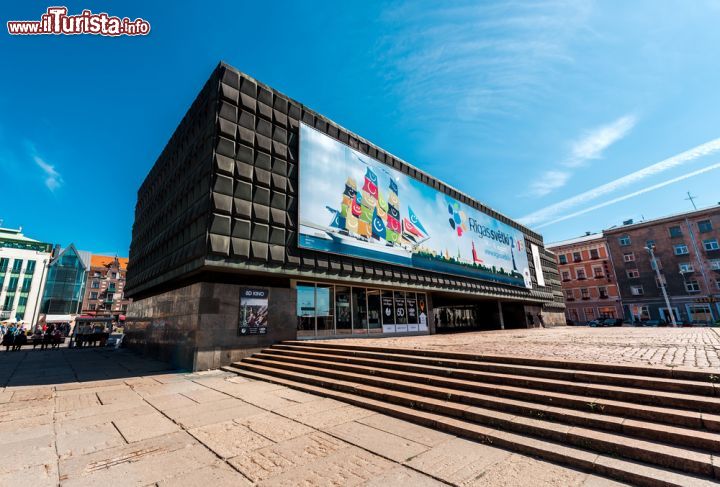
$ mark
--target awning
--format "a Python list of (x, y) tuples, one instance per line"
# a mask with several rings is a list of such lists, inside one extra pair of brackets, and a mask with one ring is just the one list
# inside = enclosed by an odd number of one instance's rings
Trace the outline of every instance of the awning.
[(45, 322), (48, 323), (56, 323), (69, 322), (73, 321), (73, 315), (52, 315), (48, 314), (45, 318)]

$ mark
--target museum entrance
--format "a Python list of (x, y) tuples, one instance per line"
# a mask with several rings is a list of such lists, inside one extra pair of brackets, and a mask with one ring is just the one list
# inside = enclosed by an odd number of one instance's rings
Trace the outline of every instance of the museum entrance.
[(428, 332), (428, 308), (426, 294), (406, 291), (306, 282), (296, 282), (296, 300), (297, 338), (344, 336), (365, 336), (374, 334), (419, 333)]
[(466, 331), (495, 330), (513, 328), (526, 328), (524, 309), (522, 304), (510, 302), (502, 302), (502, 319), (500, 315), (500, 308), (497, 300), (481, 299), (469, 297), (437, 293), (432, 295), (433, 303), (433, 315), (437, 333), (452, 333)]

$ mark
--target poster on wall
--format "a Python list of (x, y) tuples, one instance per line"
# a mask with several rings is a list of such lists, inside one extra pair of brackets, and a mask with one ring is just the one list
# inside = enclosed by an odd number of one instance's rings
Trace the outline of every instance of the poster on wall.
[(418, 317), (419, 327), (419, 331), (428, 331), (427, 312), (425, 296), (424, 294), (418, 294), (417, 297)]
[(383, 333), (394, 333), (396, 330), (394, 318), (394, 314), (393, 299), (392, 295), (384, 294), (381, 299), (382, 307)]
[(522, 232), (448, 196), (308, 126), (300, 123), (299, 218), (298, 246), (304, 248), (428, 270), (493, 281), (515, 286), (532, 288), (525, 240)]
[(240, 302), (238, 332), (239, 336), (252, 335), (263, 335), (267, 334), (268, 324), (268, 297), (269, 293), (267, 289), (241, 289), (240, 296)]
[(545, 286), (544, 273), (543, 275), (542, 264), (540, 258), (538, 245), (531, 244), (531, 252), (533, 260), (537, 282), (539, 286)]

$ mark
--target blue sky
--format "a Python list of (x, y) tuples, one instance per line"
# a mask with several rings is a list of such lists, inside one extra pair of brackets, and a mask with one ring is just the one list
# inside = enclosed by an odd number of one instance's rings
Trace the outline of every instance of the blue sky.
[[(691, 190), (699, 207), (720, 202), (720, 68), (720, 1), (544, 2), (175, 2), (171, 10), (159, 2), (67, 2), (71, 14), (86, 9), (150, 21), (153, 30), (148, 37), (108, 38), (89, 36), (0, 36), (3, 74), (0, 78), (0, 176), (3, 193), (0, 214), (4, 226), (23, 226), (27, 236), (96, 252), (128, 254), (137, 189), (215, 64), (222, 59), (507, 215), (538, 229), (550, 242), (605, 228), (630, 218), (638, 220), (692, 208), (684, 192)], [(3, 21), (39, 18), (50, 4), (28, 1), (3, 6)]]

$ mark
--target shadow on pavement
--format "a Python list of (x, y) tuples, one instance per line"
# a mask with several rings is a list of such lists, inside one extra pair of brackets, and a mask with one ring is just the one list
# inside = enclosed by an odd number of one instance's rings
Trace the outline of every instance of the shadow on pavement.
[(52, 385), (129, 378), (167, 372), (180, 372), (166, 363), (145, 357), (125, 349), (103, 348), (80, 349), (61, 348), (52, 350), (28, 349), (17, 351), (0, 351), (0, 388), (7, 387)]

